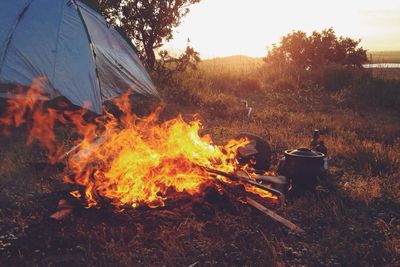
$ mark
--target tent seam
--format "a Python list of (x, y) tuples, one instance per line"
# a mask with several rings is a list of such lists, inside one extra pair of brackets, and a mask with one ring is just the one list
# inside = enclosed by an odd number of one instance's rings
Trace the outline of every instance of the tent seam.
[(63, 4), (61, 10), (59, 18), (60, 17), (58, 25), (57, 36), (56, 46), (54, 60), (54, 66), (52, 76), (52, 80), (55, 80), (55, 76), (57, 60), (58, 50), (60, 36), (61, 28), (61, 24), (65, 8), (65, 7)]
[[(87, 12), (94, 13), (93, 16), (98, 22), (102, 24), (106, 24), (106, 25), (109, 30), (111, 35), (115, 38), (121, 39), (122, 43), (129, 48), (132, 48), (136, 56), (138, 56), (138, 50), (136, 47), (123, 31), (122, 32), (122, 33), (115, 27), (109, 24), (101, 14), (89, 6), (85, 6), (83, 2), (79, 7)], [(150, 91), (144, 90), (148, 95), (154, 95), (154, 94), (159, 98), (161, 97), (160, 96), (156, 89), (156, 88), (152, 82), (151, 83), (150, 87), (156, 91), (152, 93), (148, 92)], [(146, 88), (143, 86), (141, 86), (141, 82), (135, 78), (134, 80), (139, 84), (134, 84), (139, 87)], [(151, 79), (150, 75), (146, 72), (147, 75), (149, 80), (151, 81)], [(140, 58), (139, 61), (140, 63)]]
[(96, 53), (94, 47), (94, 43), (93, 43), (87, 26), (82, 14), (80, 10), (80, 6), (77, 4), (76, 0), (71, 0), (75, 3), (77, 10), (78, 14), (81, 20), (83, 25), (86, 32), (87, 37), (89, 42), (89, 46), (92, 52), (93, 64), (94, 62), (96, 76), (97, 82), (98, 87), (99, 85), (100, 97), (100, 105), (102, 101), (102, 95), (103, 95), (98, 72), (98, 68), (96, 62)]
[[(139, 52), (139, 50), (137, 48), (129, 38), (125, 32), (119, 27), (115, 27), (105, 19), (103, 15), (90, 6), (84, 7), (86, 6), (82, 6), (79, 8), (82, 8), (86, 10), (88, 12), (93, 12), (97, 13), (94, 17), (96, 20), (103, 24), (105, 21), (107, 28), (113, 28), (123, 39), (123, 41), (127, 43), (129, 47), (131, 47), (137, 55)], [(101, 18), (100, 19), (97, 15), (100, 15)], [(90, 11), (87, 10), (90, 9)]]
[(7, 39), (7, 43), (5, 48), (4, 53), (1, 59), (0, 60), (0, 76), (3, 69), (4, 64), (3, 64), (10, 45), (11, 44), (11, 40), (15, 32), (15, 31), (23, 16), (26, 12), (29, 7), (33, 2), (35, 0), (31, 0), (23, 9), (19, 15), (17, 21), (12, 29), (11, 28), (10, 35)]

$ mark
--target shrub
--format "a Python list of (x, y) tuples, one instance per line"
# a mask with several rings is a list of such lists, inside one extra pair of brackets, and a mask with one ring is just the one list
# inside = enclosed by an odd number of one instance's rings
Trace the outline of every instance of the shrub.
[(370, 79), (362, 79), (356, 80), (353, 84), (349, 89), (353, 100), (361, 104), (371, 106), (389, 108), (400, 110), (400, 81), (394, 80), (389, 80), (369, 78)]
[(226, 92), (232, 90), (232, 88), (236, 85), (237, 81), (230, 76), (228, 75), (218, 75), (220, 76), (215, 76), (210, 78), (211, 83), (211, 87), (216, 90)]
[(273, 82), (272, 82), (271, 86), (273, 90), (284, 92), (290, 92), (295, 90), (296, 88), (295, 84), (290, 79), (280, 78), (282, 79), (278, 79)]
[(258, 80), (254, 79), (245, 79), (239, 82), (239, 86), (236, 89), (235, 94), (240, 97), (248, 97), (248, 96), (260, 93), (262, 90), (262, 88)]
[(323, 66), (319, 69), (312, 72), (310, 76), (311, 80), (320, 86), (330, 91), (337, 91), (351, 84), (353, 80), (355, 73), (355, 69), (351, 68), (341, 65), (326, 65), (328, 66)]
[(183, 105), (191, 105), (198, 106), (202, 104), (202, 101), (198, 94), (194, 91), (188, 88), (184, 87), (165, 87), (163, 92), (162, 90), (163, 98), (169, 101), (177, 102)]

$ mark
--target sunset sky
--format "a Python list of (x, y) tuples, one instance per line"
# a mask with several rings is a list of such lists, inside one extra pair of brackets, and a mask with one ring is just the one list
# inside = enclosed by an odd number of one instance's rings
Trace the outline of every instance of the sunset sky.
[(315, 30), (321, 30), (325, 28), (333, 27), (337, 34), (362, 39), (362, 46), (371, 51), (384, 50), (400, 50), (400, 0), (339, 0), (333, 1), (311, 0), (281, 0), (277, 1), (261, 0), (203, 0), (198, 4), (192, 6), (190, 12), (176, 31), (174, 39), (167, 47), (171, 49), (178, 50), (186, 46), (189, 37), (192, 45), (200, 53), (203, 58), (241, 54), (258, 57), (265, 55), (268, 46), (278, 42), (282, 36), (293, 30), (301, 30), (309, 33)]

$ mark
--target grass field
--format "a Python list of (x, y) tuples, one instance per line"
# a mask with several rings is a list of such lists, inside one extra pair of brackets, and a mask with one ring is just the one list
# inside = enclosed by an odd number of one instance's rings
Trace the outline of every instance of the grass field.
[[(262, 65), (257, 69), (258, 61), (254, 60), (253, 68), (243, 64), (243, 70), (236, 69), (239, 75), (234, 76), (226, 74), (233, 64), (231, 59), (224, 65), (222, 61), (202, 63), (197, 82), (189, 79), (186, 90), (181, 88), (182, 97), (190, 101), (186, 106), (189, 112), (200, 112), (205, 121), (205, 129), (220, 143), (242, 131), (248, 131), (258, 134), (270, 143), (273, 151), (275, 165), (285, 149), (308, 145), (312, 129), (317, 128), (325, 132), (324, 139), (329, 149), (330, 159), (330, 176), (321, 184), (328, 189), (326, 193), (317, 192), (303, 197), (290, 205), (287, 210), (290, 218), (295, 218), (304, 223), (312, 234), (306, 240), (276, 237), (283, 245), (280, 251), (283, 261), (290, 265), (299, 263), (290, 259), (291, 248), (301, 246), (305, 251), (295, 255), (309, 259), (300, 262), (312, 265), (331, 265), (335, 263), (345, 266), (389, 265), (398, 264), (400, 244), (400, 224), (398, 220), (400, 199), (400, 123), (398, 109), (389, 109), (363, 103), (364, 94), (359, 95), (360, 99), (350, 99), (345, 90), (328, 92), (312, 86), (297, 88), (286, 80), (273, 80), (266, 69)], [(254, 110), (251, 119), (246, 118), (246, 109), (240, 99), (246, 99)], [(332, 262), (318, 262), (321, 258), (332, 259)], [(398, 93), (387, 97), (398, 98)], [(240, 63), (244, 59), (239, 59), (236, 65)], [(171, 97), (170, 102), (176, 102)]]
[(386, 79), (395, 79), (400, 80), (400, 68), (371, 68), (370, 70), (373, 76), (377, 78)]
[[(225, 58), (201, 62), (198, 70), (177, 76), (179, 86), (158, 85), (165, 107), (163, 117), (168, 118), (181, 113), (186, 115), (199, 113), (204, 123), (203, 133), (211, 134), (215, 143), (222, 144), (242, 131), (255, 133), (268, 141), (272, 149), (273, 171), (285, 149), (308, 146), (313, 128), (322, 129), (329, 154), (330, 173), (320, 181), (320, 186), (314, 191), (288, 202), (286, 208), (277, 211), (303, 228), (307, 234), (299, 236), (244, 205), (225, 198), (222, 206), (198, 200), (175, 204), (166, 209), (127, 210), (119, 213), (109, 209), (78, 210), (63, 222), (52, 222), (48, 217), (68, 187), (60, 182), (62, 174), (56, 167), (47, 166), (43, 152), (38, 145), (25, 147), (26, 134), (22, 127), (10, 137), (0, 137), (0, 164), (0, 260), (7, 266), (37, 265), (42, 266), (155, 266), (272, 266), (398, 266), (400, 262), (400, 131), (399, 110), (372, 102), (364, 102), (352, 95), (347, 89), (331, 91), (305, 83), (301, 87), (284, 78), (275, 78), (265, 69), (261, 60), (244, 57)], [(73, 137), (73, 130), (59, 127), (59, 136)], [(250, 119), (241, 99), (246, 99), (253, 110)]]
[(368, 58), (371, 62), (372, 63), (400, 63), (400, 51), (369, 51), (368, 54)]

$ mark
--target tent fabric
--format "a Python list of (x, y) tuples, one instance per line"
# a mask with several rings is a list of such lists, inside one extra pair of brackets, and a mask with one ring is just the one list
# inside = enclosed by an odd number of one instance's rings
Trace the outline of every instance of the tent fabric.
[(98, 68), (100, 83), (104, 97), (108, 98), (117, 96), (123, 91), (128, 90), (131, 85), (136, 85), (135, 90), (140, 93), (146, 95), (151, 95), (153, 91), (148, 91), (151, 86), (151, 79), (147, 73), (142, 73), (140, 60), (137, 55), (121, 35), (113, 28), (108, 25), (103, 17), (99, 14), (94, 12), (84, 4), (80, 3), (81, 11), (83, 17), (86, 23), (87, 28), (95, 49), (96, 60)]
[[(157, 96), (158, 94), (148, 74), (134, 51), (126, 41), (115, 29), (108, 25), (102, 16), (81, 2), (70, 0), (20, 0), (16, 1), (0, 1), (0, 84), (18, 84), (28, 87), (37, 77), (45, 77), (46, 81), (43, 85), (49, 99), (62, 95), (76, 105), (87, 107), (97, 113), (102, 113), (102, 102), (126, 92), (136, 92), (140, 94)], [(5, 96), (11, 96), (9, 92)]]

